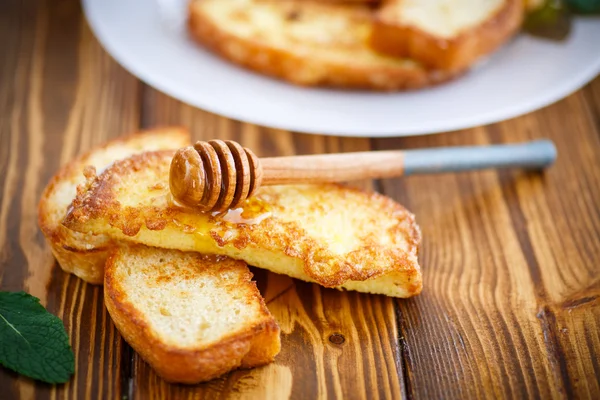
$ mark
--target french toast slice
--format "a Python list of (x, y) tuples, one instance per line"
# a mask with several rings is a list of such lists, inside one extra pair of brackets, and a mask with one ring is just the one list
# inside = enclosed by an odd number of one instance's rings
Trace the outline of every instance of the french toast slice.
[(175, 149), (190, 143), (190, 136), (185, 130), (177, 128), (168, 128), (152, 130), (113, 140), (78, 157), (60, 168), (44, 190), (38, 206), (38, 223), (62, 269), (76, 275), (87, 282), (95, 284), (102, 284), (104, 266), (110, 247), (110, 240), (106, 235), (83, 234), (66, 229), (61, 223), (70, 204), (76, 196), (78, 186), (86, 181), (84, 174), (85, 167), (92, 167), (99, 171), (115, 161), (143, 151), (166, 149)]
[(225, 214), (203, 213), (180, 207), (172, 201), (169, 189), (169, 168), (174, 151), (160, 151), (137, 155), (115, 163), (94, 179), (89, 180), (87, 190), (81, 191), (73, 202), (63, 223), (70, 228), (85, 234), (104, 234), (118, 239), (152, 246), (228, 256), (246, 261), (248, 264), (328, 287), (334, 287), (399, 297), (409, 297), (421, 292), (422, 282), (417, 256), (420, 232), (412, 214), (389, 198), (375, 193), (371, 194), (337, 185), (268, 186), (260, 188), (254, 197), (246, 201), (241, 209), (231, 210)]
[(524, 15), (523, 0), (384, 0), (382, 5), (377, 9), (369, 42), (374, 50), (392, 57), (408, 57), (420, 62), (427, 67), (449, 71), (461, 71), (467, 69), (483, 57), (490, 54), (507, 41), (520, 29)]
[(450, 71), (427, 69), (417, 62), (406, 58), (396, 58), (380, 54), (370, 48), (368, 41), (372, 24), (372, 8), (365, 4), (341, 4), (295, 0), (194, 0), (190, 3), (188, 25), (191, 36), (206, 47), (230, 61), (250, 69), (300, 85), (313, 86), (327, 86), (354, 89), (397, 90), (423, 87), (445, 81), (457, 75), (460, 71)]
[(236, 368), (249, 368), (270, 363), (280, 351), (280, 338), (279, 327), (267, 308), (245, 263), (221, 256), (212, 256), (139, 246), (114, 248), (106, 264), (104, 296), (107, 309), (120, 333), (132, 347), (164, 379), (171, 382), (192, 384), (212, 379)]

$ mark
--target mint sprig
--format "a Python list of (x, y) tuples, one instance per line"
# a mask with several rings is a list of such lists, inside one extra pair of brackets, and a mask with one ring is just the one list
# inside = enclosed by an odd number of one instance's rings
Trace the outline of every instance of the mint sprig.
[(21, 374), (48, 383), (63, 383), (69, 380), (74, 371), (74, 356), (62, 321), (57, 317), (51, 314), (39, 303), (39, 299), (24, 292), (0, 292), (0, 364)]

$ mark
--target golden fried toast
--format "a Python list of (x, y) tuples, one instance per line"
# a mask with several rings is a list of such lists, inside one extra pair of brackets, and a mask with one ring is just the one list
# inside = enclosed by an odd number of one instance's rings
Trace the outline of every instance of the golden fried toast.
[(212, 256), (139, 246), (115, 248), (106, 264), (104, 296), (106, 306), (116, 326), (123, 337), (153, 368), (164, 379), (171, 382), (192, 384), (212, 379), (233, 369), (254, 367), (271, 362), (280, 349), (279, 327), (267, 308), (245, 263), (221, 256)]
[(89, 165), (99, 171), (115, 161), (140, 152), (163, 149), (174, 149), (189, 144), (190, 140), (189, 135), (185, 130), (177, 128), (153, 130), (113, 140), (104, 145), (78, 157), (62, 167), (52, 179), (43, 192), (38, 208), (38, 222), (40, 227), (51, 246), (52, 251), (63, 270), (73, 273), (89, 283), (102, 284), (104, 266), (110, 246), (110, 241), (107, 236), (103, 235), (77, 233), (67, 229), (61, 224), (69, 205), (76, 196), (77, 186), (85, 182), (84, 171)]
[(192, 37), (214, 52), (235, 63), (256, 71), (300, 85), (383, 90), (396, 90), (422, 87), (445, 81), (457, 75), (460, 71), (448, 71), (427, 69), (417, 62), (406, 58), (396, 58), (380, 54), (369, 47), (368, 40), (372, 26), (373, 9), (369, 5), (353, 3), (338, 4), (319, 1), (293, 0), (193, 0), (189, 7), (189, 30)]
[(337, 185), (265, 186), (240, 209), (221, 214), (202, 213), (180, 207), (172, 201), (169, 189), (169, 168), (174, 151), (160, 151), (137, 155), (115, 163), (94, 179), (90, 179), (86, 191), (82, 190), (72, 204), (64, 222), (70, 228), (85, 234), (105, 234), (113, 238), (152, 246), (213, 254), (220, 254), (243, 260), (252, 265), (296, 278), (327, 286), (407, 298), (420, 292), (422, 284), (417, 255), (420, 232), (411, 213), (387, 197), (377, 194), (371, 194)]
[(520, 28), (524, 14), (523, 0), (384, 0), (375, 13), (375, 20), (369, 42), (374, 50), (393, 57), (407, 57), (420, 62), (427, 67), (449, 71), (461, 71), (467, 69), (483, 57), (491, 53), (511, 38)]

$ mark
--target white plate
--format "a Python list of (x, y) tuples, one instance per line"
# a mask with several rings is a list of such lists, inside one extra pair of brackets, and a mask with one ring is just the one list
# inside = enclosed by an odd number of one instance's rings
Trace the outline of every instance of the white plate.
[(600, 70), (600, 18), (577, 19), (571, 37), (562, 44), (521, 35), (476, 70), (448, 84), (420, 91), (388, 94), (301, 88), (258, 75), (230, 64), (204, 50), (187, 37), (184, 26), (186, 0), (84, 0), (84, 9), (92, 28), (103, 45), (124, 67), (155, 88), (192, 105), (224, 116), (265, 126), (312, 133), (376, 137), (424, 134), (460, 129), (495, 122), (529, 112), (549, 104), (571, 93), (595, 77)]

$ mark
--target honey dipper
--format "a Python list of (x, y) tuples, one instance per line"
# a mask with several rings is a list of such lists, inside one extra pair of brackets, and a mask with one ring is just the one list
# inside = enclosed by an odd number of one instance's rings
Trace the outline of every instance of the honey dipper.
[(264, 158), (260, 159), (250, 150), (233, 141), (212, 140), (207, 142), (200, 141), (177, 151), (172, 161), (170, 171), (170, 190), (175, 200), (183, 205), (196, 208), (202, 211), (222, 211), (239, 206), (243, 201), (252, 196), (261, 185), (270, 185), (333, 182), (372, 178), (381, 178), (422, 173), (451, 172), (489, 168), (518, 167), (540, 169), (550, 165), (556, 160), (556, 150), (551, 140), (540, 140), (518, 144), (436, 148), (412, 150), (396, 150)]

